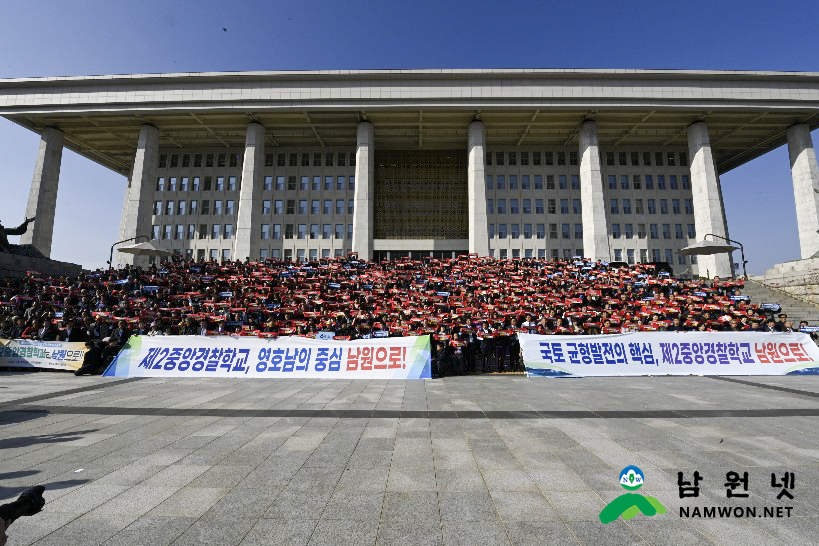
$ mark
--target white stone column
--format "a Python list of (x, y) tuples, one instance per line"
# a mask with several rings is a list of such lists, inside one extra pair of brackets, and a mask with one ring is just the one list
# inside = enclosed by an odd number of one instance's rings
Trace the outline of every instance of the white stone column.
[[(726, 242), (719, 239), (706, 238), (707, 233), (728, 238), (727, 227), (721, 195), (720, 183), (714, 164), (707, 125), (703, 122), (696, 122), (688, 127), (688, 140), (691, 182), (696, 232), (698, 240), (714, 240), (718, 242)], [(729, 277), (733, 275), (731, 257), (729, 253), (697, 257), (698, 274), (702, 277)]]
[(481, 256), (489, 256), (489, 241), (486, 196), (485, 167), (485, 124), (480, 121), (474, 121), (469, 125), (468, 136), (468, 216), (469, 225), (468, 248), (470, 253), (475, 253)]
[(374, 154), (374, 126), (368, 122), (360, 122), (357, 129), (357, 142), (355, 176), (353, 229), (352, 252), (357, 253), (359, 258), (369, 260), (373, 259), (374, 211), (374, 174), (375, 169)]
[(26, 218), (36, 217), (34, 223), (28, 226), (28, 230), (21, 238), (21, 244), (31, 244), (45, 256), (50, 257), (60, 169), (63, 144), (63, 132), (55, 128), (45, 128), (42, 133), (28, 200), (26, 212)]
[(583, 247), (584, 257), (599, 261), (611, 261), (606, 216), (606, 210), (602, 178), (596, 122), (589, 119), (581, 124), (579, 132), (580, 182), (582, 209), (583, 239)]
[(235, 236), (232, 255), (233, 259), (243, 261), (249, 258), (257, 260), (259, 256), (261, 205), (262, 179), (265, 150), (265, 130), (263, 126), (257, 123), (250, 123), (247, 127), (245, 148)]
[(812, 258), (819, 250), (819, 192), (819, 169), (808, 124), (798, 124), (791, 126), (788, 130), (787, 135), (794, 195), (801, 256), (802, 259)]
[[(127, 185), (121, 223), (120, 240), (141, 236), (151, 237), (152, 228), (151, 223), (153, 198), (156, 181), (156, 171), (158, 164), (159, 142), (159, 132), (157, 128), (150, 125), (143, 125), (140, 129), (132, 173)], [(146, 265), (148, 260), (144, 257), (135, 258), (128, 254), (117, 254), (115, 248), (114, 264), (124, 264)], [(145, 242), (142, 238), (123, 245)]]

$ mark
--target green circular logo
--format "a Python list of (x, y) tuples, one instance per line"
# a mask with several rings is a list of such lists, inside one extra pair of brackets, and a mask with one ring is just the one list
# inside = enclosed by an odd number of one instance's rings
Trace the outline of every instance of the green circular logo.
[(632, 491), (639, 489), (643, 485), (644, 481), (643, 473), (637, 466), (630, 465), (623, 469), (620, 474), (619, 484), (626, 489)]

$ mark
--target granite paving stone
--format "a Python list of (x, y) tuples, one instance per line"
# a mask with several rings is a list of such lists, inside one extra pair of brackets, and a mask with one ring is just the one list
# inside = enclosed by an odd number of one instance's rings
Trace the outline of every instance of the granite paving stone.
[(94, 509), (115, 497), (128, 490), (129, 486), (118, 486), (95, 482), (83, 486), (46, 504), (44, 508), (51, 512), (64, 512), (78, 514), (84, 514)]
[[(60, 545), (313, 544), (445, 545), (452, 544), (702, 544), (706, 545), (811, 544), (819, 532), (819, 437), (814, 423), (819, 399), (799, 392), (819, 392), (819, 376), (743, 378), (763, 385), (783, 385), (794, 393), (704, 377), (596, 378), (569, 381), (513, 376), (467, 376), (421, 381), (142, 379), (125, 383), (63, 374), (0, 373), (0, 401), (24, 401), (0, 407), (0, 501), (13, 498), (33, 482), (45, 484), (47, 504), (42, 514), (19, 520), (9, 529), (10, 545)], [(792, 518), (713, 519), (680, 518), (679, 506), (779, 506), (770, 491), (770, 473), (795, 472), (797, 484)], [(605, 503), (624, 493), (617, 480), (622, 467), (635, 464), (645, 472), (646, 485), (640, 492), (657, 497), (669, 510), (666, 514), (601, 524), (598, 516)], [(724, 475), (733, 470), (750, 473), (750, 498), (743, 501), (725, 498)], [(677, 471), (705, 476), (698, 499), (678, 499)], [(87, 391), (69, 392), (79, 386), (93, 387)]]
[(439, 491), (461, 491), (465, 492), (472, 491), (487, 491), (486, 485), (480, 472), (476, 469), (471, 469), (436, 469), (436, 486)]
[(337, 490), (331, 497), (328, 502), (323, 513), (322, 519), (342, 519), (354, 521), (363, 520), (373, 520), (378, 521), (380, 518), (384, 495), (384, 492), (369, 492), (359, 491)]
[[(602, 544), (611, 544), (619, 546), (641, 546), (647, 544), (634, 529), (628, 526), (621, 520), (619, 520), (603, 526), (599, 521), (583, 522), (566, 522), (565, 525), (578, 542), (585, 546), (596, 546)], [(680, 536), (680, 544), (687, 544)]]
[(11, 528), (8, 529), (9, 541), (10, 546), (27, 546), (35, 542), (53, 532), (66, 526), (78, 517), (76, 513), (64, 513), (56, 512), (51, 514), (48, 518), (40, 517), (34, 517), (22, 518), (16, 521)]
[[(538, 521), (515, 521), (505, 523), (505, 528), (511, 545), (516, 546), (540, 546), (544, 545), (565, 546), (577, 546), (578, 542), (563, 523)], [(620, 543), (603, 541), (599, 544), (618, 544)]]
[[(480, 544), (482, 546), (509, 546), (511, 543), (505, 529), (499, 521), (465, 521), (453, 520), (443, 522), (442, 527), (443, 543), (447, 546), (472, 546)], [(546, 544), (542, 542), (538, 544)]]
[(87, 544), (101, 544), (121, 530), (131, 524), (134, 518), (129, 515), (100, 515), (88, 513), (55, 530), (34, 543), (38, 546), (64, 546), (82, 543)]
[(375, 491), (385, 491), (388, 479), (389, 469), (385, 467), (377, 467), (372, 469), (350, 468), (346, 469), (342, 474), (336, 486), (336, 490)]
[(378, 520), (352, 520), (322, 519), (317, 525), (308, 542), (309, 546), (366, 546), (375, 544), (378, 527)]
[(488, 492), (456, 492), (447, 491), (439, 493), (439, 503), (442, 520), (473, 521), (491, 521), (498, 520), (499, 516), (491, 497)]
[(496, 510), (503, 521), (558, 521), (559, 518), (556, 511), (540, 492), (508, 491), (491, 491), (490, 494)]
[(249, 517), (236, 518), (236, 517), (216, 516), (212, 517), (201, 517), (173, 542), (173, 546), (236, 546), (241, 543), (258, 519)]
[(148, 512), (178, 491), (177, 487), (170, 487), (148, 486), (136, 485), (117, 496), (111, 499), (92, 511), (94, 513), (101, 515), (131, 515), (136, 518)]
[(389, 492), (385, 493), (382, 509), (382, 518), (386, 520), (421, 521), (438, 521), (440, 517), (438, 503), (438, 494), (434, 492), (414, 492)]
[(217, 502), (229, 492), (229, 488), (201, 487), (186, 486), (173, 494), (151, 511), (151, 515), (171, 517), (198, 517), (205, 513)]
[(261, 518), (278, 496), (281, 491), (281, 487), (261, 486), (238, 486), (218, 500), (202, 517), (217, 516), (229, 516), (237, 518)]
[(196, 522), (198, 518), (186, 517), (165, 517), (143, 516), (127, 527), (118, 532), (105, 542), (105, 546), (144, 546), (148, 544), (152, 546), (169, 546), (192, 525)]
[(435, 470), (431, 465), (421, 466), (408, 466), (391, 466), (388, 480), (386, 486), (387, 491), (436, 491), (436, 474)]
[(307, 517), (294, 517), (285, 519), (262, 519), (257, 521), (241, 542), (241, 546), (268, 546), (273, 545), (306, 546), (318, 523), (318, 519), (311, 519)]
[(262, 516), (266, 518), (282, 519), (297, 518), (319, 519), (324, 511), (326, 505), (332, 495), (332, 491), (325, 491), (319, 492), (292, 490), (282, 490)]

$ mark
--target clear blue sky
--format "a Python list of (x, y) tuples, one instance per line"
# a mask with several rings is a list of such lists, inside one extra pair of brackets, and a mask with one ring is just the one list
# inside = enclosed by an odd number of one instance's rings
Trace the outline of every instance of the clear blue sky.
[[(800, 1), (763, 2), (759, 0), (662, 2), (639, 0), (597, 2), (417, 0), (411, 2), (346, 0), (246, 1), (57, 1), (21, 2), (3, 2), (4, 29), (0, 36), (0, 77), (275, 69), (533, 67), (819, 70), (819, 57), (812, 22), (819, 20), (819, 3)], [(761, 273), (772, 264), (799, 258), (794, 205), (787, 152), (784, 146), (721, 177), (730, 234), (745, 244), (750, 273)], [(67, 150), (63, 156), (52, 257), (93, 267), (103, 266), (119, 225), (125, 179)], [(37, 136), (3, 119), (0, 123), (0, 218), (6, 226), (22, 221), (37, 147)]]

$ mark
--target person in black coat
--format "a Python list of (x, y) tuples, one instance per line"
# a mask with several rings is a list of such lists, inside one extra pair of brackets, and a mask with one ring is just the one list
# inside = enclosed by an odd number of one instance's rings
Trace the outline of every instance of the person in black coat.
[(121, 344), (125, 344), (130, 336), (130, 330), (128, 329), (126, 321), (120, 320), (117, 327), (111, 334), (111, 339), (116, 341), (116, 343)]
[(779, 330), (776, 325), (775, 321), (773, 319), (769, 319), (771, 320), (768, 320), (765, 327), (763, 327), (762, 331), (765, 332), (771, 333), (778, 332)]
[(84, 328), (77, 324), (77, 320), (68, 321), (67, 326), (59, 332), (58, 340), (69, 342), (84, 342), (88, 340), (87, 332)]
[(77, 376), (86, 375), (95, 375), (102, 372), (102, 349), (99, 342), (93, 341), (86, 341), (87, 352), (85, 353), (82, 366), (73, 373)]
[(112, 337), (107, 340), (102, 349), (102, 361), (99, 372), (102, 373), (114, 360), (125, 343), (120, 343)]

